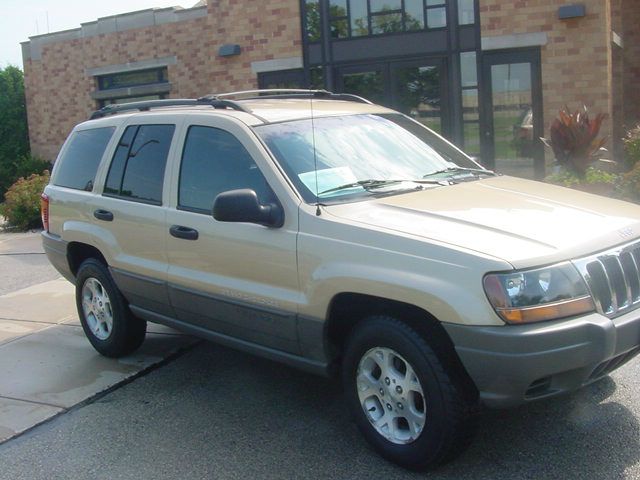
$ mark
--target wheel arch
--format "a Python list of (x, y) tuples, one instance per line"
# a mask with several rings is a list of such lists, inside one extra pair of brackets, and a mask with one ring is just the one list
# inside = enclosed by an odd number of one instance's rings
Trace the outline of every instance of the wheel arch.
[(439, 320), (428, 311), (420, 307), (407, 303), (382, 297), (353, 292), (343, 292), (335, 295), (329, 305), (325, 326), (325, 334), (326, 350), (335, 369), (341, 365), (342, 355), (349, 337), (354, 328), (361, 322), (366, 321), (367, 317), (375, 315), (389, 315), (405, 323), (423, 337), (454, 376), (461, 381), (462, 388), (470, 398), (477, 398), (478, 392), (473, 381), (468, 374), (456, 352), (454, 344)]
[(70, 270), (74, 276), (76, 276), (79, 268), (82, 263), (89, 258), (93, 258), (108, 266), (108, 263), (102, 253), (96, 247), (82, 242), (72, 241), (67, 246), (67, 259)]

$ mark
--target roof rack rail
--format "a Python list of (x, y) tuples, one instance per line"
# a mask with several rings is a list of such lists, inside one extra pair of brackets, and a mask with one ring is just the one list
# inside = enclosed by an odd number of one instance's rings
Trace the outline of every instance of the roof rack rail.
[(353, 101), (358, 103), (373, 104), (369, 100), (353, 94), (335, 93), (322, 89), (258, 89), (254, 90), (250, 90), (208, 95), (202, 98), (217, 99), (223, 99), (229, 97), (242, 97), (237, 100), (250, 100), (270, 98), (319, 98), (335, 100)]
[(196, 99), (174, 99), (152, 100), (108, 105), (92, 113), (90, 117), (91, 120), (122, 112), (135, 110), (142, 111), (147, 111), (156, 108), (160, 108), (176, 106), (210, 106), (216, 109), (221, 109), (230, 108), (234, 110), (251, 113), (249, 109), (242, 105), (231, 100), (226, 100), (213, 96), (207, 96)]

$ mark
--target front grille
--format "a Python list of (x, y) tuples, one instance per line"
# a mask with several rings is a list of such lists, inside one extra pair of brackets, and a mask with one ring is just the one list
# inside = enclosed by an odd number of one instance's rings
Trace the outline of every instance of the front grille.
[(637, 241), (593, 256), (573, 261), (584, 278), (590, 290), (598, 312), (612, 318), (632, 310), (640, 306), (640, 242)]

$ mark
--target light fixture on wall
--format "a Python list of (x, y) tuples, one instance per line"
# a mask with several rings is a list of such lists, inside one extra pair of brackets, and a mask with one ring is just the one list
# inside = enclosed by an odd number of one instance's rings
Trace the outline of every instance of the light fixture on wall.
[(219, 47), (218, 55), (222, 57), (228, 57), (238, 55), (241, 53), (241, 49), (240, 45), (236, 44), (225, 44)]
[(562, 20), (586, 17), (586, 8), (584, 4), (574, 4), (572, 5), (567, 5), (559, 7), (558, 12), (558, 18)]

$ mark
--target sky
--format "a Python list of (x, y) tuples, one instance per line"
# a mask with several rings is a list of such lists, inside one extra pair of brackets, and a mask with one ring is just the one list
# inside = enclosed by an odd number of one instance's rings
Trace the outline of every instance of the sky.
[(81, 23), (95, 20), (100, 17), (157, 7), (165, 7), (181, 5), (187, 8), (193, 6), (198, 0), (110, 0), (99, 2), (88, 0), (0, 0), (0, 69), (10, 64), (23, 68), (20, 42), (27, 41), (30, 36), (80, 27)]

